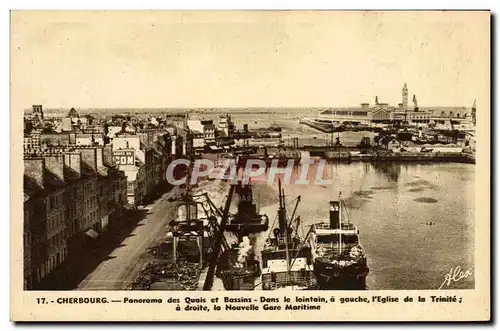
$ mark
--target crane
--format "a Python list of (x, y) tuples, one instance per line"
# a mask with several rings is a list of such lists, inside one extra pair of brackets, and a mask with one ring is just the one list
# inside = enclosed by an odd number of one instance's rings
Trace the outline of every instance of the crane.
[(215, 235), (214, 244), (212, 253), (210, 257), (209, 265), (203, 289), (205, 291), (211, 290), (220, 253), (220, 251), (223, 241), (224, 237), (224, 233), (227, 223), (229, 216), (229, 211), (233, 194), (234, 193), (235, 185), (230, 185), (230, 187), (224, 208), (222, 215), (221, 222), (218, 230)]

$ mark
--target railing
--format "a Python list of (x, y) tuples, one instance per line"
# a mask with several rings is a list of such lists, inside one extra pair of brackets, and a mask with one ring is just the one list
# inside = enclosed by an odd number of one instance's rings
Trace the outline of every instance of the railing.
[[(317, 229), (326, 230), (331, 229), (329, 223), (319, 223), (313, 225), (315, 229)], [(354, 224), (352, 223), (342, 223), (341, 226), (341, 230), (355, 230), (356, 228)]]
[(347, 244), (343, 243), (341, 248), (338, 243), (330, 243), (328, 244), (319, 244), (318, 248), (319, 250), (324, 249), (325, 254), (336, 256), (345, 255), (343, 254), (348, 254), (354, 246), (357, 246), (357, 244)]
[(277, 273), (277, 277), (279, 277), (279, 280), (271, 281), (267, 283), (270, 290), (276, 290), (288, 286), (292, 286), (311, 287), (317, 284), (316, 278), (314, 276), (311, 271), (307, 271), (305, 276), (300, 276), (301, 271), (293, 271), (284, 275), (282, 274), (286, 272)]

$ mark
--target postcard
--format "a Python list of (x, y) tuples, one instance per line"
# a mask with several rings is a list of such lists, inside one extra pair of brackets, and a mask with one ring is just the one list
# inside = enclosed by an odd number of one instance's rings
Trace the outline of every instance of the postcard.
[(490, 11), (11, 11), (11, 211), (11, 321), (490, 321)]

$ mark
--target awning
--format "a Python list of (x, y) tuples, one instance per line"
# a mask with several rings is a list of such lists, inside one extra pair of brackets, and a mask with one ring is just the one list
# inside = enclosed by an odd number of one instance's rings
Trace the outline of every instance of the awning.
[(217, 148), (219, 147), (213, 145), (209, 145), (209, 148), (214, 151), (220, 150), (220, 148)]
[(85, 234), (94, 239), (97, 239), (99, 235), (100, 234), (93, 229), (90, 229), (86, 231)]
[(228, 150), (231, 148), (228, 146), (223, 146), (223, 149)]

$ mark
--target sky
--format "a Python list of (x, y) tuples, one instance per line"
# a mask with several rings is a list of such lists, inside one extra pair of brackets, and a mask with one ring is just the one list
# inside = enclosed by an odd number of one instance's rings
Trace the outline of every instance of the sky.
[(309, 107), (354, 106), (362, 102), (372, 102), (377, 94), (379, 101), (397, 105), (401, 100), (401, 89), (404, 82), (408, 84), (410, 105), (414, 93), (421, 106), (471, 106), (476, 97), (479, 104), (489, 102), (489, 21), (489, 12), (294, 12), (290, 11), (266, 12), (28, 12), (11, 13), (11, 92), (17, 105), (27, 108), (34, 104), (42, 104), (44, 108), (169, 107)]

